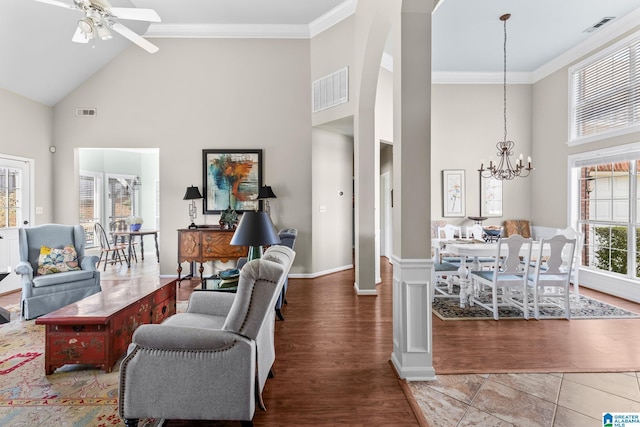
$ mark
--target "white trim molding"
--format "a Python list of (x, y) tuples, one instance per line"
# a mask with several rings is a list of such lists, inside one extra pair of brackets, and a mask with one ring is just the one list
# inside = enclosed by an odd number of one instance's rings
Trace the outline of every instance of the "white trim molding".
[(433, 264), (433, 259), (401, 259), (393, 255), (393, 352), (391, 356), (393, 365), (400, 377), (409, 381), (437, 380), (432, 364), (433, 360), (432, 332), (431, 283)]

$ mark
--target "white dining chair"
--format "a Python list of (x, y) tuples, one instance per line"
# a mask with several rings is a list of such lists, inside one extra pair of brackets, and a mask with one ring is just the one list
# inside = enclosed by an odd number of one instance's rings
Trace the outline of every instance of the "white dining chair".
[[(462, 226), (455, 226), (451, 224), (446, 224), (446, 225), (438, 227), (438, 238), (445, 239), (445, 240), (452, 241), (456, 239), (456, 237), (462, 237)], [(445, 262), (457, 264), (459, 267), (460, 263), (460, 258), (446, 253), (440, 252), (439, 254), (440, 256), (438, 262)]]
[(447, 224), (438, 228), (438, 237), (443, 238), (447, 240), (455, 240), (456, 236), (458, 237), (462, 237), (462, 226), (455, 226), (451, 224)]
[[(577, 295), (579, 295), (579, 272), (581, 251), (583, 239), (583, 234), (577, 231), (572, 227), (568, 227), (564, 229), (558, 230), (557, 234), (566, 236), (567, 238), (576, 240), (575, 247), (573, 254), (571, 268), (571, 277), (570, 281), (573, 286), (573, 292)], [(563, 255), (563, 259), (566, 266), (567, 257)]]
[(528, 276), (527, 286), (532, 292), (532, 303), (528, 302), (528, 293), (525, 292), (524, 307), (531, 305), (535, 319), (540, 319), (540, 306), (555, 306), (563, 309), (565, 318), (569, 320), (571, 316), (570, 307), (570, 292), (569, 288), (576, 244), (576, 239), (570, 239), (560, 233), (550, 238), (541, 238), (536, 255), (536, 261), (533, 273)]
[(432, 272), (431, 302), (433, 302), (435, 297), (442, 298), (459, 298), (459, 294), (453, 294), (453, 277), (459, 277), (459, 264), (455, 264), (447, 262), (438, 262), (438, 260), (434, 259), (434, 266)]
[[(524, 238), (517, 234), (506, 238), (502, 238), (498, 240), (493, 269), (474, 271), (470, 273), (474, 291), (470, 297), (470, 306), (478, 305), (492, 312), (494, 320), (499, 320), (498, 308), (505, 306), (512, 306), (522, 310), (525, 320), (529, 318), (528, 306), (522, 296), (527, 291), (528, 267), (531, 255), (532, 238)], [(483, 293), (487, 287), (490, 291), (490, 302)]]

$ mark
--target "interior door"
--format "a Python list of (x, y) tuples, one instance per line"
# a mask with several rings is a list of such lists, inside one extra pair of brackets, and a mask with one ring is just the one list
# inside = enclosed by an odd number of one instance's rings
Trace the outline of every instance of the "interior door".
[(30, 190), (31, 166), (32, 160), (6, 156), (0, 154), (0, 273), (10, 272), (0, 283), (0, 294), (20, 288), (20, 279), (14, 270), (19, 261), (18, 232), (19, 227), (29, 226), (31, 218), (31, 194)]

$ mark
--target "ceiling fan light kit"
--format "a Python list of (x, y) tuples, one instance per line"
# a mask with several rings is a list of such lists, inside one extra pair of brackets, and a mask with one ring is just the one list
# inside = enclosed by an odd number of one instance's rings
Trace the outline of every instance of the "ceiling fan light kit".
[(72, 38), (72, 42), (87, 43), (97, 37), (103, 40), (110, 40), (113, 36), (111, 30), (115, 31), (150, 53), (158, 52), (158, 47), (154, 45), (127, 27), (116, 21), (120, 19), (153, 22), (162, 22), (159, 16), (153, 9), (125, 8), (113, 8), (107, 0), (73, 0), (73, 5), (59, 0), (34, 0), (42, 3), (74, 10), (79, 10), (86, 16), (78, 21), (76, 31)]

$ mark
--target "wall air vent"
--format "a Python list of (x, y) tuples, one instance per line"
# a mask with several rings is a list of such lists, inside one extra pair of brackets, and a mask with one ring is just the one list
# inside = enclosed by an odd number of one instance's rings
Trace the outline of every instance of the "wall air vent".
[(76, 116), (79, 117), (95, 117), (97, 114), (97, 109), (95, 108), (80, 108), (76, 109)]
[(606, 24), (615, 19), (615, 17), (605, 17), (593, 25), (584, 30), (583, 32), (588, 33), (594, 32)]
[(317, 80), (313, 82), (312, 92), (313, 112), (317, 112), (340, 104), (348, 102), (348, 67), (344, 68)]

